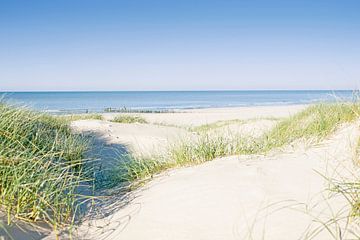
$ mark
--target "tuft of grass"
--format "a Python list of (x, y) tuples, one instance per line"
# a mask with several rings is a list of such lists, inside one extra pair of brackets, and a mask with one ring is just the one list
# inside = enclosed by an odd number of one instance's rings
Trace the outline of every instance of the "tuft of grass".
[(27, 109), (10, 106), (4, 103), (0, 103), (0, 209), (7, 213), (9, 225), (13, 217), (22, 220), (31, 222), (40, 221), (56, 226), (71, 223), (76, 209), (77, 196), (76, 191), (80, 184), (84, 181), (83, 176), (84, 152), (87, 148), (87, 143), (82, 137), (72, 133), (67, 121), (48, 115), (31, 111)]
[(187, 141), (172, 149), (172, 156), (176, 162), (186, 164), (195, 163), (199, 163), (219, 157), (237, 154), (263, 154), (275, 148), (278, 148), (291, 143), (299, 139), (303, 139), (314, 138), (319, 141), (334, 131), (339, 124), (355, 120), (360, 112), (360, 106), (357, 104), (337, 103), (339, 104), (320, 104), (312, 106), (293, 116), (279, 122), (275, 127), (258, 138), (236, 136), (232, 138), (228, 138), (221, 136), (210, 136), (206, 134), (202, 136), (195, 142), (188, 143)]
[(352, 209), (351, 216), (356, 218), (360, 218), (360, 179), (357, 178), (355, 181), (332, 181), (334, 186), (332, 190), (341, 194), (346, 198)]
[[(333, 189), (335, 191), (342, 194), (347, 200), (351, 206), (352, 208), (352, 216), (358, 218), (360, 218), (360, 178), (356, 172), (354, 171), (354, 173), (350, 174), (353, 176), (352, 181), (345, 180), (335, 181), (331, 181), (332, 185), (334, 186)], [(357, 171), (359, 166), (360, 152), (360, 136), (355, 147), (355, 158), (353, 162), (355, 166), (355, 167)]]
[(360, 138), (359, 138), (355, 147), (354, 155), (354, 159), (353, 161), (355, 165), (360, 166)]
[(168, 155), (159, 160), (159, 158), (141, 159), (132, 159), (122, 166), (123, 170), (123, 180), (130, 181), (136, 181), (151, 177), (152, 175), (173, 167), (199, 164), (220, 157), (232, 155), (257, 154), (264, 154), (274, 149), (282, 147), (291, 143), (299, 139), (306, 139), (313, 138), (318, 141), (322, 140), (334, 131), (340, 124), (353, 121), (358, 118), (360, 111), (360, 105), (357, 103), (338, 103), (334, 104), (319, 104), (311, 106), (299, 113), (280, 121), (275, 127), (258, 138), (238, 136), (228, 137), (217, 135), (201, 134), (197, 140), (193, 141), (184, 141), (171, 147)]
[(206, 124), (194, 127), (191, 130), (195, 132), (202, 133), (204, 133), (210, 130), (216, 129), (219, 128), (230, 125), (231, 124), (242, 124), (246, 122), (245, 120), (235, 119), (233, 120), (221, 121), (213, 122), (215, 123)]
[(165, 161), (168, 159), (150, 158), (148, 157), (146, 158), (130, 156), (124, 163), (123, 161), (115, 172), (120, 173), (117, 180), (124, 183), (136, 183), (136, 185), (144, 181), (165, 170), (176, 166), (175, 162)]
[[(360, 184), (359, 177), (357, 173), (357, 169), (351, 169), (350, 172), (351, 176), (350, 179), (342, 177), (340, 174), (338, 177), (339, 179), (330, 178), (323, 176), (329, 184), (329, 189), (333, 194), (325, 194), (326, 198), (321, 200), (326, 202), (326, 209), (319, 212), (330, 211), (325, 215), (318, 212), (317, 210), (315, 214), (307, 209), (306, 213), (311, 217), (314, 224), (309, 225), (304, 235), (304, 239), (315, 239), (320, 233), (324, 234), (328, 234), (328, 239), (342, 240), (349, 239), (360, 239), (360, 231), (359, 227), (360, 213), (360, 203), (359, 199), (360, 193)], [(345, 198), (346, 202), (344, 206), (339, 209), (332, 208), (332, 198), (336, 198), (339, 194)], [(315, 206), (320, 203), (315, 203)]]
[(313, 138), (318, 141), (326, 137), (330, 134), (341, 124), (354, 121), (359, 117), (360, 109), (360, 103), (326, 103), (311, 106), (299, 113), (282, 121), (278, 124), (269, 132), (265, 134), (259, 142), (262, 146), (261, 152), (266, 152), (278, 147), (280, 147), (293, 142), (298, 139), (306, 139)]
[(102, 115), (100, 114), (71, 114), (73, 115), (56, 116), (61, 120), (63, 120), (69, 122), (80, 120), (102, 120), (104, 119)]
[(147, 122), (144, 118), (140, 116), (124, 115), (119, 115), (115, 117), (111, 120), (112, 122), (121, 123), (147, 123)]
[(267, 118), (258, 118), (248, 119), (244, 120), (240, 119), (224, 120), (198, 126), (190, 128), (189, 130), (192, 131), (199, 133), (205, 133), (211, 130), (217, 129), (220, 128), (225, 127), (232, 124), (243, 124), (258, 120), (267, 120), (276, 121), (280, 120), (279, 118), (269, 117)]

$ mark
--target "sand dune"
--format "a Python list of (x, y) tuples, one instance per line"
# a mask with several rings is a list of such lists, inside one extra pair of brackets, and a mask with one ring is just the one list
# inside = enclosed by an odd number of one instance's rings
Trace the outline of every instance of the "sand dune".
[[(351, 166), (353, 146), (359, 134), (358, 125), (347, 125), (328, 140), (320, 145), (308, 148), (303, 143), (288, 152), (280, 152), (274, 153), (270, 156), (237, 156), (218, 159), (198, 166), (171, 171), (153, 181), (136, 193), (136, 199), (124, 208), (107, 218), (86, 222), (80, 231), (88, 232), (81, 237), (96, 239), (184, 239), (193, 240), (210, 239), (247, 239), (249, 231), (254, 234), (251, 239), (261, 239), (265, 228), (265, 239), (298, 239), (313, 220), (309, 215), (301, 211), (305, 209), (304, 205), (295, 205), (299, 203), (308, 204), (318, 204), (312, 211), (317, 214), (321, 212), (321, 218), (330, 217), (330, 210), (323, 201), (322, 194), (326, 186), (326, 181), (318, 172), (329, 175), (336, 166), (337, 171), (343, 171)], [(344, 199), (335, 199), (334, 210), (345, 205)], [(330, 239), (325, 232), (316, 239)], [(292, 205), (272, 214), (274, 209)]]
[(107, 145), (111, 145), (118, 144), (128, 151), (140, 155), (146, 155), (159, 154), (163, 153), (168, 145), (177, 141), (180, 139), (186, 139), (191, 137), (191, 133), (183, 129), (175, 127), (163, 126), (147, 124), (129, 124), (115, 123), (106, 121), (94, 120), (81, 120), (72, 123), (72, 128), (77, 131), (94, 135), (102, 140)]
[[(192, 127), (197, 127), (207, 124), (213, 124), (224, 120), (224, 126), (214, 129), (208, 133), (217, 133), (221, 132), (234, 134), (259, 135), (274, 125), (276, 121), (270, 118), (280, 118), (289, 116), (305, 108), (305, 105), (295, 105), (293, 106), (278, 106), (256, 107), (223, 108), (203, 109), (194, 109), (181, 112), (171, 113), (153, 113), (131, 114), (129, 115), (139, 115), (147, 120), (150, 124), (128, 124), (114, 123), (109, 121), (91, 120), (83, 120), (72, 122), (73, 129), (79, 132), (93, 134), (102, 139), (105, 144), (118, 144), (132, 153), (140, 155), (153, 155), (165, 153), (169, 145), (182, 140), (192, 140), (197, 134), (192, 131)], [(104, 114), (105, 120), (110, 120), (119, 114)], [(247, 120), (239, 123), (230, 123), (234, 120)]]
[[(353, 149), (359, 135), (358, 123), (344, 126), (327, 140), (320, 144), (300, 143), (272, 153), (266, 156), (234, 156), (219, 159), (197, 166), (173, 170), (163, 174), (132, 194), (135, 199), (127, 205), (106, 217), (87, 221), (79, 228), (78, 237), (85, 239), (178, 239), (197, 240), (205, 239), (277, 239), (300, 239), (307, 227), (311, 226), (314, 218), (309, 216), (314, 213), (320, 218), (326, 220), (330, 217), (331, 210), (335, 211), (346, 205), (344, 199), (336, 197), (329, 200), (333, 209), (329, 209), (324, 199), (327, 182), (321, 174), (332, 175), (336, 171), (342, 176), (346, 176), (346, 169), (352, 169)], [(232, 120), (235, 116), (243, 118), (280, 117), (287, 116), (300, 110), (303, 106), (282, 106), (280, 107), (264, 107), (225, 109), (218, 109), (218, 115), (212, 110), (193, 110), (186, 113), (148, 114), (143, 115), (147, 120), (158, 121), (156, 118), (166, 119), (166, 123), (181, 126), (187, 123), (194, 124), (213, 123), (220, 120)], [(116, 141), (123, 142), (133, 138), (143, 146), (151, 147), (154, 143), (161, 144), (179, 134), (190, 134), (179, 127), (158, 126), (153, 124), (143, 125), (116, 124), (97, 121), (82, 121), (74, 124), (81, 130), (100, 131), (103, 135), (109, 131), (108, 142)], [(228, 125), (228, 129), (235, 128), (242, 132), (253, 132), (263, 126), (263, 131), (273, 126), (266, 119), (242, 124)], [(329, 235), (324, 232), (315, 239), (329, 239)]]
[[(103, 209), (98, 209), (98, 216), (90, 215), (76, 230), (72, 238), (79, 239), (113, 240), (122, 239), (131, 240), (148, 239), (163, 240), (172, 239), (176, 240), (239, 239), (268, 239), (272, 240), (305, 239), (304, 232), (310, 226), (310, 230), (319, 226), (313, 223), (315, 218), (325, 221), (331, 218), (332, 211), (336, 212), (346, 206), (345, 200), (340, 196), (330, 198), (326, 190), (328, 181), (322, 176), (338, 176), (351, 178), (354, 171), (352, 160), (355, 146), (359, 136), (359, 123), (344, 125), (330, 137), (319, 144), (308, 142), (300, 142), (272, 152), (268, 155), (234, 156), (217, 159), (197, 166), (171, 170), (158, 176), (139, 189), (130, 193), (129, 201), (120, 206), (115, 201), (123, 202), (124, 196), (113, 195), (114, 208), (110, 205)], [(96, 120), (84, 120), (73, 122), (72, 127), (76, 131), (93, 135), (97, 141), (91, 153), (106, 163), (114, 156), (114, 151), (107, 152), (105, 147), (118, 149), (120, 154), (128, 151), (140, 155), (162, 153), (170, 143), (183, 139), (196, 137), (198, 133), (193, 131), (194, 127), (224, 121), (229, 121), (210, 130), (214, 133), (228, 131), (232, 133), (258, 135), (272, 127), (276, 122), (273, 118), (285, 117), (302, 110), (305, 106), (281, 106), (279, 107), (258, 107), (248, 108), (191, 110), (180, 113), (141, 114), (150, 124), (122, 124)], [(44, 238), (44, 233), (40, 236), (32, 234), (33, 239), (55, 239), (54, 233)], [(314, 239), (331, 240), (327, 232), (323, 232)], [(115, 114), (106, 114), (106, 119), (111, 119)], [(68, 239), (67, 235), (62, 235), (62, 239)]]

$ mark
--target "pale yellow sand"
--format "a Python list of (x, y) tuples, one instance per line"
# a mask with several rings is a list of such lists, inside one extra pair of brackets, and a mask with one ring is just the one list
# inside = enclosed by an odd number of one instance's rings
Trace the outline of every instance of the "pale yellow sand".
[[(335, 134), (331, 139), (318, 146), (307, 149), (303, 143), (287, 152), (275, 153), (271, 156), (256, 156), (230, 157), (219, 159), (197, 166), (172, 171), (153, 181), (136, 193), (137, 198), (123, 209), (103, 219), (85, 222), (80, 232), (88, 232), (81, 237), (88, 237), (94, 239), (124, 239), (128, 240), (149, 239), (199, 240), (212, 239), (264, 239), (279, 240), (300, 239), (301, 235), (313, 220), (305, 211), (305, 206), (296, 203), (318, 204), (315, 208), (310, 208), (309, 212), (324, 220), (331, 218), (330, 211), (321, 194), (326, 187), (326, 180), (315, 171), (325, 174), (331, 174), (336, 166), (338, 172), (344, 172), (344, 168), (351, 168), (352, 150), (359, 134), (358, 125), (348, 125)], [(332, 210), (336, 211), (346, 204), (344, 200), (332, 199)], [(316, 239), (331, 239), (327, 233), (323, 232)], [(274, 209), (292, 205), (274, 213)], [(252, 237), (247, 236), (248, 232), (252, 233)], [(274, 206), (270, 204), (282, 202)]]
[[(343, 167), (351, 168), (353, 148), (358, 136), (358, 125), (346, 126), (329, 140), (318, 146), (313, 146), (307, 149), (307, 144), (300, 144), (294, 147), (288, 147), (286, 152), (278, 152), (268, 156), (236, 156), (219, 159), (197, 166), (171, 171), (152, 181), (143, 188), (133, 194), (136, 198), (124, 208), (105, 218), (85, 222), (79, 230), (79, 236), (92, 239), (186, 239), (190, 240), (213, 239), (262, 239), (264, 233), (266, 239), (278, 240), (283, 239), (298, 239), (313, 220), (305, 210), (305, 205), (296, 205), (300, 203), (312, 205), (319, 203), (315, 208), (310, 210), (320, 214), (322, 219), (327, 220), (330, 211), (324, 203), (322, 194), (326, 188), (326, 181), (318, 172), (325, 174), (333, 173), (334, 168), (342, 164), (337, 170), (343, 172)], [(236, 119), (250, 119), (286, 117), (304, 108), (304, 106), (283, 106), (279, 107), (259, 107), (249, 108), (192, 110), (184, 113), (142, 114), (149, 122), (180, 126), (192, 126)], [(131, 137), (139, 136), (135, 142), (150, 146), (155, 142), (151, 135), (167, 140), (179, 134), (187, 134), (182, 128), (136, 124), (132, 125), (121, 124), (99, 128), (103, 130), (114, 129), (110, 138), (114, 141), (115, 135), (124, 136), (124, 141)], [(227, 131), (259, 134), (274, 125), (273, 121), (264, 119), (243, 124), (231, 124), (225, 127)], [(331, 199), (334, 210), (345, 205), (344, 200)], [(329, 235), (324, 232), (315, 239), (329, 239)], [(275, 209), (284, 207), (283, 210), (272, 213)], [(87, 125), (91, 122), (83, 122), (79, 125)], [(93, 126), (89, 129), (100, 129)], [(221, 128), (212, 131), (225, 130)], [(107, 124), (98, 122), (96, 124)]]
[(76, 131), (95, 135), (102, 140), (105, 145), (116, 145), (123, 146), (127, 151), (141, 155), (154, 155), (162, 153), (166, 150), (168, 145), (182, 139), (186, 139), (191, 137), (191, 133), (183, 129), (174, 127), (162, 126), (147, 124), (129, 124), (115, 123), (106, 121), (94, 120), (81, 120), (72, 123), (72, 126)]
[[(117, 210), (109, 215), (85, 221), (78, 229), (74, 239), (119, 239), (132, 240), (153, 239), (157, 240), (168, 239), (181, 240), (230, 239), (265, 239), (276, 240), (300, 239), (301, 235), (313, 220), (309, 215), (314, 213), (323, 220), (330, 218), (330, 211), (323, 196), (326, 185), (325, 179), (319, 174), (332, 175), (335, 169), (343, 176), (347, 175), (346, 169), (352, 169), (353, 149), (359, 135), (359, 127), (358, 123), (344, 126), (329, 139), (319, 145), (315, 145), (301, 143), (273, 153), (267, 156), (236, 156), (219, 159), (197, 166), (173, 170), (163, 174), (130, 195), (136, 198), (122, 208)], [(73, 128), (78, 131), (96, 134), (104, 145), (121, 145), (136, 153), (144, 154), (164, 151), (166, 145), (179, 139), (196, 136), (196, 133), (186, 130), (190, 127), (237, 119), (258, 119), (239, 124), (232, 124), (211, 130), (259, 135), (277, 122), (268, 118), (286, 117), (299, 111), (306, 106), (271, 106), (224, 109), (211, 109), (191, 110), (181, 113), (141, 114), (152, 124), (117, 124), (106, 121), (90, 120), (73, 122)], [(336, 198), (329, 200), (334, 211), (347, 204), (342, 199)], [(331, 239), (328, 234), (322, 233), (316, 239)], [(305, 203), (310, 206), (308, 214), (304, 213)], [(107, 114), (105, 118), (110, 119), (115, 114)], [(159, 123), (175, 126), (158, 126)], [(45, 239), (55, 239), (53, 234)], [(279, 208), (285, 208), (280, 211), (273, 211)]]
[[(273, 126), (276, 122), (271, 118), (279, 118), (286, 117), (299, 111), (307, 107), (303, 105), (295, 105), (291, 106), (278, 106), (256, 107), (223, 108), (203, 109), (196, 109), (173, 113), (159, 113), (129, 114), (144, 117), (150, 124), (127, 124), (113, 123), (108, 121), (90, 120), (83, 120), (72, 122), (72, 128), (79, 132), (87, 132), (95, 134), (103, 140), (104, 144), (118, 144), (122, 146), (132, 153), (142, 155), (154, 155), (164, 153), (170, 145), (182, 140), (190, 140), (199, 135), (190, 130), (194, 127), (206, 124), (212, 124), (220, 121), (249, 120), (243, 123), (229, 124), (225, 123), (223, 127), (214, 129), (208, 133), (219, 133), (219, 131), (230, 134), (244, 134), (257, 136)], [(104, 114), (106, 120), (110, 120), (119, 114)]]

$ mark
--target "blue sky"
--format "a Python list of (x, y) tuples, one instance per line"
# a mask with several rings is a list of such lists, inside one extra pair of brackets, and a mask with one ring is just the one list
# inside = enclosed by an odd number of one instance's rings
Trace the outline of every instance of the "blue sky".
[(220, 0), (216, 1), (206, 0), (131, 0), (127, 1), (93, 0), (48, 0), (38, 1), (0, 0), (0, 91), (65, 90), (170, 90), (303, 89), (349, 89), (360, 88), (360, 1), (354, 0), (262, 0)]

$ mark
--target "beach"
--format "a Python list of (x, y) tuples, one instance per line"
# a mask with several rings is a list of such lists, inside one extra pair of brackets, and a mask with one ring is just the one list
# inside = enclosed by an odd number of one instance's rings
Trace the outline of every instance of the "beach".
[[(297, 239), (304, 235), (307, 229), (313, 222), (312, 213), (325, 222), (331, 218), (332, 211), (336, 212), (341, 210), (346, 203), (345, 199), (336, 199), (326, 200), (326, 190), (327, 183), (320, 173), (327, 174), (326, 170), (346, 165), (351, 157), (351, 145), (355, 142), (344, 143), (344, 139), (355, 139), (354, 134), (359, 134), (359, 130), (351, 126), (346, 128), (337, 136), (331, 139), (321, 147), (303, 148), (270, 156), (239, 157), (235, 156), (218, 159), (199, 166), (170, 171), (155, 179), (136, 192), (133, 200), (126, 206), (115, 213), (103, 219), (86, 222), (82, 229), (87, 237), (99, 239), (228, 239), (274, 239), (278, 240)], [(329, 239), (329, 233), (325, 231), (314, 239)], [(331, 203), (332, 209), (327, 205)]]
[[(155, 171), (151, 168), (138, 171), (151, 171), (140, 177), (136, 176), (133, 181), (146, 180), (129, 191), (116, 191), (117, 187), (110, 191), (99, 191), (95, 196), (101, 200), (89, 209), (96, 209), (85, 213), (85, 218), (74, 226), (71, 235), (66, 231), (55, 231), (24, 226), (20, 230), (16, 227), (11, 227), (7, 230), (18, 239), (25, 239), (30, 236), (34, 239), (66, 239), (71, 236), (76, 239), (176, 239), (180, 240), (217, 239), (310, 239), (311, 233), (335, 214), (343, 214), (351, 212), (351, 207), (343, 196), (328, 197), (329, 177), (344, 179), (353, 179), (357, 177), (357, 169), (353, 163), (360, 132), (358, 121), (344, 122), (319, 142), (312, 138), (302, 138), (280, 147), (272, 147), (269, 151), (251, 150), (251, 154), (233, 152), (216, 154), (194, 163), (186, 162), (170, 165)], [(265, 106), (179, 110), (162, 113), (104, 113), (97, 115), (74, 115), (69, 118), (72, 132), (89, 137), (92, 143), (86, 154), (86, 158), (96, 160), (104, 174), (113, 171), (128, 160), (128, 155), (147, 161), (173, 161), (170, 153), (174, 147), (184, 143), (193, 146), (198, 145), (204, 135), (209, 139), (221, 137), (230, 141), (236, 138), (262, 139), (262, 136), (283, 122), (294, 121), (293, 116), (300, 116), (309, 109), (309, 105), (287, 105), (283, 106)], [(322, 231), (317, 234), (315, 239), (329, 239), (329, 231)], [(289, 130), (290, 136), (300, 123)], [(205, 147), (210, 147), (214, 142), (206, 142)], [(190, 147), (187, 151), (194, 151)]]
[[(80, 236), (99, 239), (251, 239), (295, 239), (305, 236), (306, 229), (313, 223), (312, 214), (325, 221), (332, 211), (337, 211), (345, 205), (346, 200), (337, 198), (324, 200), (328, 183), (324, 176), (340, 174), (343, 178), (352, 166), (354, 147), (359, 136), (358, 124), (347, 124), (323, 142), (314, 145), (310, 142), (303, 142), (263, 155), (233, 156), (221, 158), (196, 166), (188, 167), (167, 171), (157, 176), (131, 194), (131, 201), (114, 213), (104, 218), (86, 221), (79, 229)], [(154, 153), (162, 153), (167, 148), (160, 149), (167, 144), (192, 135), (191, 127), (197, 127), (205, 124), (209, 125), (221, 121), (230, 123), (219, 127), (220, 131), (227, 131), (258, 135), (270, 129), (281, 119), (291, 116), (305, 109), (306, 105), (250, 107), (187, 110), (178, 113), (136, 114), (147, 120), (147, 124), (135, 123), (131, 124), (111, 123), (95, 120), (84, 120), (72, 123), (77, 131), (94, 131), (105, 139), (108, 144), (120, 144), (129, 147), (130, 151), (143, 154)], [(329, 239), (329, 234), (325, 231), (319, 234), (316, 239)], [(115, 114), (104, 114), (105, 120), (111, 120)], [(330, 210), (325, 202), (332, 202)], [(233, 123), (235, 119), (247, 121)]]
[[(288, 106), (263, 106), (249, 107), (217, 108), (182, 110), (166, 113), (103, 113), (104, 120), (83, 120), (72, 122), (73, 129), (79, 132), (94, 132), (108, 144), (119, 144), (128, 148), (136, 154), (154, 154), (166, 150), (167, 145), (184, 139), (186, 140), (196, 135), (195, 130), (202, 126), (208, 126), (226, 133), (230, 132), (241, 134), (245, 133), (258, 135), (268, 129), (275, 124), (277, 120), (287, 117), (306, 108), (307, 105), (292, 105)], [(138, 116), (146, 120), (146, 124), (139, 123), (129, 124), (110, 122), (117, 115), (130, 115)], [(220, 127), (216, 126), (216, 123), (222, 123)]]
[(19, 0), (0, 2), (0, 216), (0, 240), (360, 240), (360, 46), (360, 1), (292, 1), (272, 0), (246, 1), (192, 0), (172, 1), (127, 0), (115, 1), (32, 1)]

